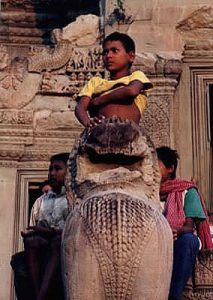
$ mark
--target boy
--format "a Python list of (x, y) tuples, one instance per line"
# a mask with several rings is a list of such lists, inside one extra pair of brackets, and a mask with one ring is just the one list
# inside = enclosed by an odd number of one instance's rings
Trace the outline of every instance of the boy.
[[(165, 146), (156, 149), (160, 168), (161, 176), (160, 199), (165, 203), (164, 210), (164, 214), (171, 227), (173, 232), (174, 242), (173, 272), (171, 282), (169, 300), (180, 300), (185, 286), (188, 280), (191, 275), (195, 265), (197, 255), (200, 248), (212, 248), (212, 244), (209, 227), (207, 220), (207, 216), (204, 204), (195, 184), (193, 182), (179, 179), (176, 179), (176, 171), (179, 157), (177, 151)], [(197, 232), (195, 235), (195, 229)]]
[(103, 79), (99, 77), (93, 77), (81, 91), (78, 97), (79, 99), (75, 112), (77, 118), (85, 127), (87, 126), (91, 127), (100, 122), (103, 117), (109, 117), (116, 116), (125, 119), (131, 120), (138, 124), (146, 105), (146, 98), (145, 91), (146, 91), (152, 88), (152, 84), (142, 71), (129, 72), (135, 57), (135, 43), (128, 35), (118, 32), (114, 32), (105, 38), (103, 45), (103, 59), (106, 69), (110, 75), (110, 80)]
[(57, 154), (51, 157), (49, 171), (49, 180), (52, 189), (46, 195), (45, 193), (35, 201), (31, 211), (30, 225), (25, 232), (22, 232), (22, 236), (24, 240), (26, 262), (31, 282), (34, 299), (38, 300), (57, 299), (56, 294), (51, 292), (55, 286), (54, 284), (55, 280), (60, 273), (60, 256), (61, 236), (62, 232), (68, 212), (68, 204), (65, 193), (64, 182), (67, 168), (66, 164), (69, 157), (69, 153), (60, 153), (62, 154)]

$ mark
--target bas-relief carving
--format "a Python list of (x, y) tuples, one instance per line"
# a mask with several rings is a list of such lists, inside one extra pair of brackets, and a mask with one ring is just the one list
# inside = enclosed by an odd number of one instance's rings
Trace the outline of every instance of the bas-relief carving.
[[(32, 100), (33, 97), (36, 93), (38, 89), (40, 77), (36, 74), (28, 74), (28, 59), (25, 57), (16, 57), (12, 59), (9, 56), (7, 59), (7, 64), (4, 68), (0, 73), (0, 109), (17, 108), (21, 108)], [(4, 51), (0, 54), (5, 53)], [(28, 87), (26, 90), (26, 86)]]
[[(99, 17), (90, 14), (90, 15), (81, 16), (77, 18), (75, 22), (73, 22), (62, 29), (54, 29), (52, 35), (52, 39), (57, 43), (55, 50), (51, 53), (47, 51), (43, 51), (41, 57), (39, 54), (34, 56), (30, 61), (29, 66), (29, 71), (34, 72), (40, 72), (45, 69), (46, 71), (58, 69), (62, 67), (67, 63), (69, 59), (74, 59), (71, 62), (71, 67), (73, 63), (75, 69), (79, 69), (80, 67), (84, 66), (85, 69), (92, 65), (96, 64), (95, 60), (97, 59), (96, 55), (96, 51), (91, 51), (85, 48), (91, 47), (100, 43), (99, 22)], [(80, 38), (84, 42), (80, 46), (86, 47), (83, 49), (74, 49), (74, 47), (77, 48)]]
[(172, 100), (173, 100), (171, 96), (162, 96), (158, 97), (150, 95), (148, 102), (148, 106), (143, 115), (141, 123), (142, 125), (145, 129), (147, 135), (151, 137), (156, 147), (162, 145), (169, 145), (170, 143), (171, 128), (170, 123), (170, 107)]
[(170, 145), (171, 141), (172, 129), (172, 109), (174, 95), (182, 70), (182, 57), (180, 53), (176, 52), (161, 52), (157, 53), (142, 53), (136, 56), (136, 59), (134, 64), (133, 69), (139, 69), (144, 71), (152, 81), (154, 85), (153, 89), (148, 96), (148, 105), (143, 115), (141, 124), (145, 128), (147, 135), (151, 137), (153, 142), (156, 146), (165, 145)]
[(23, 124), (27, 125), (27, 124), (31, 125), (33, 120), (33, 113), (28, 111), (14, 110), (2, 110), (4, 111), (0, 111), (0, 127), (2, 124), (6, 124), (15, 125)]
[[(48, 50), (40, 46), (30, 46), (28, 56), (26, 57), (21, 57), (10, 58), (5, 47), (1, 47), (1, 54), (3, 58), (3, 62), (0, 75), (0, 87), (2, 98), (0, 95), (0, 108), (20, 108), (30, 110), (34, 112), (33, 126), (34, 130), (62, 130), (74, 127), (80, 129), (75, 120), (74, 114), (69, 112), (74, 110), (76, 97), (81, 89), (92, 76), (104, 76), (104, 72), (101, 52), (103, 51), (99, 45), (84, 47), (76, 47), (70, 42), (76, 40), (76, 35), (73, 35), (71, 31), (72, 26), (70, 25), (62, 30), (55, 30), (54, 35), (57, 41), (56, 48)], [(172, 99), (176, 84), (181, 71), (181, 61), (180, 56), (176, 53), (158, 53), (154, 54), (146, 53), (142, 53), (136, 57), (133, 69), (141, 69), (149, 76), (160, 76), (170, 78), (174, 78), (173, 82), (168, 80), (156, 82), (155, 94), (151, 94), (150, 103), (147, 111), (144, 116), (147, 121), (143, 123), (155, 142), (160, 143), (159, 139), (162, 134), (161, 129), (165, 134), (165, 139), (161, 142), (169, 144), (169, 122), (165, 121), (169, 119), (169, 111), (165, 104)], [(59, 108), (54, 109), (52, 103), (57, 96), (58, 102), (61, 99), (70, 99), (63, 102), (62, 107), (67, 105), (67, 108)], [(87, 18), (95, 18), (92, 16), (84, 16), (84, 20), (82, 30), (85, 30)], [(158, 99), (162, 94), (171, 95), (171, 97), (166, 97), (165, 102), (162, 97), (160, 103)], [(163, 121), (164, 126), (160, 129), (157, 121)], [(93, 26), (94, 29), (97, 25), (98, 19), (96, 16)], [(96, 42), (98, 38), (97, 30), (94, 34)], [(44, 105), (44, 101), (52, 101), (47, 104)], [(80, 26), (79, 20), (74, 25)], [(39, 98), (43, 98), (43, 105)]]
[(204, 35), (205, 33), (205, 29), (212, 29), (213, 27), (213, 7), (211, 6), (204, 6), (199, 9), (195, 11), (185, 19), (178, 23), (177, 29), (183, 32), (191, 34), (189, 33), (191, 32), (192, 34), (194, 30), (201, 29)]
[(177, 29), (183, 37), (185, 41), (185, 46), (184, 57), (195, 57), (197, 56), (202, 59), (207, 56), (212, 56), (213, 52), (213, 37), (212, 33), (213, 25), (213, 6), (204, 6), (199, 9), (195, 11), (185, 19), (178, 24)]

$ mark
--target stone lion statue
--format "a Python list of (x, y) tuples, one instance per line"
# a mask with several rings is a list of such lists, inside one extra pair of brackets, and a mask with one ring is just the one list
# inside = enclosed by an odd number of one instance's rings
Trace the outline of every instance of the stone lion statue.
[(71, 153), (69, 161), (69, 170), (66, 183), (71, 210), (65, 226), (62, 241), (62, 265), (66, 299), (93, 300), (111, 299), (153, 300), (166, 300), (168, 296), (172, 266), (172, 248), (173, 240), (171, 230), (160, 209), (159, 192), (160, 178), (157, 159), (153, 147), (142, 133), (139, 127), (132, 122), (121, 120), (117, 118), (110, 118), (93, 128), (84, 131)]

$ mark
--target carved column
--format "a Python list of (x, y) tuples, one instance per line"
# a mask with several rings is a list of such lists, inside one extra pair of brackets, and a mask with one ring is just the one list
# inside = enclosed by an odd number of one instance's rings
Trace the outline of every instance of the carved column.
[(182, 169), (181, 172), (184, 176), (189, 178), (192, 176), (198, 180), (198, 184), (206, 202), (208, 209), (213, 209), (211, 196), (212, 190), (212, 149), (211, 142), (210, 121), (212, 117), (210, 114), (210, 87), (213, 83), (213, 31), (211, 26), (213, 17), (213, 7), (202, 7), (180, 23), (177, 28), (182, 35), (185, 41), (185, 49), (183, 55), (183, 75), (180, 83), (179, 102), (179, 120), (181, 135), (178, 139), (178, 144), (180, 149)]
[(169, 52), (167, 53), (157, 53), (153, 54), (149, 53), (142, 53), (136, 59), (134, 67), (136, 69), (144, 70), (144, 72), (153, 83), (154, 87), (148, 96), (148, 106), (142, 117), (142, 124), (145, 128), (146, 132), (150, 136), (156, 147), (162, 145), (170, 145), (174, 143), (174, 96), (182, 69), (181, 56), (176, 53)]

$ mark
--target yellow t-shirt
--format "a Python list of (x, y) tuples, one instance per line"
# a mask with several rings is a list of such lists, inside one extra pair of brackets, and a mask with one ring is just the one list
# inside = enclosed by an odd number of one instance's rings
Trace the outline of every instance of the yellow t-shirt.
[(109, 80), (101, 78), (96, 76), (90, 79), (88, 83), (85, 85), (81, 91), (78, 96), (80, 97), (85, 96), (91, 97), (96, 94), (105, 94), (108, 92), (112, 91), (112, 90), (121, 86), (127, 85), (131, 82), (135, 80), (140, 80), (143, 84), (143, 89), (139, 95), (134, 100), (141, 114), (142, 114), (146, 106), (147, 102), (147, 97), (145, 93), (143, 92), (150, 90), (153, 86), (149, 79), (147, 78), (143, 72), (139, 71), (134, 71), (133, 73), (127, 76), (114, 80)]

